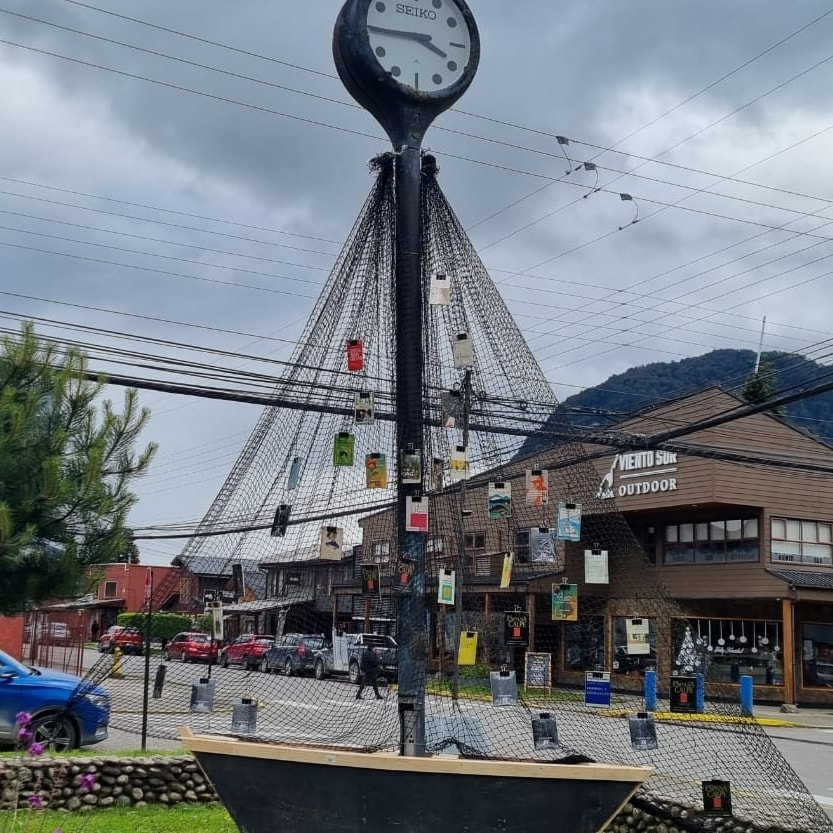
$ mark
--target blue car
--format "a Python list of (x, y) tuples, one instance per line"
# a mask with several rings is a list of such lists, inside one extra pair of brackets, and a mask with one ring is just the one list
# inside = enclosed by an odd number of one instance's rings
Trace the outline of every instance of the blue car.
[(18, 729), (15, 717), (22, 712), (31, 715), (32, 741), (43, 744), (45, 748), (60, 751), (97, 743), (107, 739), (110, 708), (108, 693), (102, 687), (82, 681), (80, 677), (50, 669), (27, 666), (0, 650), (0, 745), (16, 745)]

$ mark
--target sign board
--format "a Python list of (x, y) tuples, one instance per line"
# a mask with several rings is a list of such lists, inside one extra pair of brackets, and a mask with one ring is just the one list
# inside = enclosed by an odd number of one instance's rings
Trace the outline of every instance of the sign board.
[(697, 676), (672, 676), (670, 682), (670, 711), (680, 713), (696, 713), (697, 709)]
[(524, 684), (526, 688), (551, 688), (551, 668), (552, 656), (548, 653), (539, 653), (527, 652), (525, 655), (525, 669)]
[(526, 611), (508, 611), (504, 613), (504, 645), (509, 645), (526, 647), (529, 643), (529, 613)]
[(610, 672), (590, 671), (586, 673), (585, 686), (585, 706), (608, 707), (611, 705), (611, 676)]
[(202, 595), (203, 607), (210, 607), (213, 602), (218, 601), (225, 605), (228, 604), (234, 604), (238, 598), (233, 591), (221, 590), (205, 590)]
[(713, 816), (731, 816), (732, 812), (731, 793), (730, 782), (718, 780), (702, 781), (702, 788), (705, 814)]

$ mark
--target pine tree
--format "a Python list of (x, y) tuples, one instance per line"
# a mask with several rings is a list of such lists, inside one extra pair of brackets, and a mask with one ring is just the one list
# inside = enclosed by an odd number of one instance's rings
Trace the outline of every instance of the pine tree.
[(125, 526), (128, 513), (137, 498), (129, 489), (131, 482), (146, 471), (157, 449), (150, 443), (139, 453), (133, 449), (149, 418), (149, 410), (139, 408), (136, 390), (125, 391), (122, 413), (117, 413), (109, 399), (97, 405), (105, 380), (88, 381), (85, 357), (76, 350), (40, 342), (30, 324), (24, 324), (19, 338), (4, 338), (0, 344), (0, 576), (0, 613), (18, 612), (28, 603), (71, 596), (83, 591), (82, 578), (86, 566), (115, 560), (128, 549), (131, 537)]
[[(757, 369), (749, 378), (741, 393), (742, 397), (752, 404), (759, 404), (764, 403), (775, 396), (776, 392), (774, 371), (767, 361), (762, 359)], [(782, 417), (782, 408), (771, 408), (771, 413)]]

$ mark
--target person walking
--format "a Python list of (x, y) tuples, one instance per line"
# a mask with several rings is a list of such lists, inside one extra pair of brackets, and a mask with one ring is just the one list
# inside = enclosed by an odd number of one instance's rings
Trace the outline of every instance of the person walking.
[(361, 655), (360, 664), (361, 679), (359, 688), (355, 699), (362, 699), (362, 695), (363, 691), (366, 686), (372, 686), (376, 699), (382, 699), (378, 686), (377, 677), (378, 673), (379, 661), (373, 646), (366, 646)]

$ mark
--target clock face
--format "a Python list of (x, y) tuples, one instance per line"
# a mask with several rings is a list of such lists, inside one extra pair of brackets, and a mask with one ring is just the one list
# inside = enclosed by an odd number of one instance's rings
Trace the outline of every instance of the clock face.
[(438, 92), (446, 90), (462, 78), (471, 54), (471, 38), (465, 18), (454, 0), (410, 0), (406, 2), (391, 0), (371, 0), (367, 16), (367, 27), (371, 49), (380, 66), (399, 84), (423, 92)]

